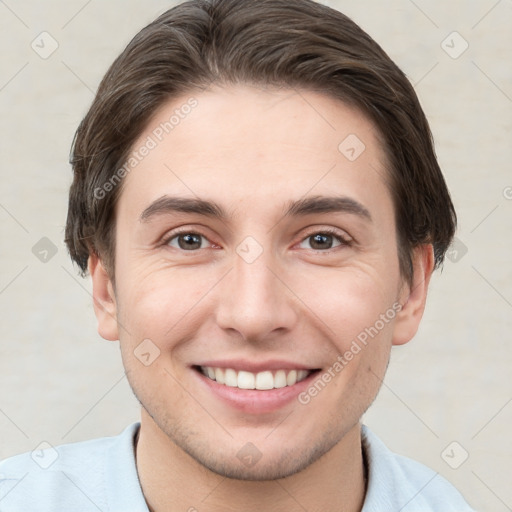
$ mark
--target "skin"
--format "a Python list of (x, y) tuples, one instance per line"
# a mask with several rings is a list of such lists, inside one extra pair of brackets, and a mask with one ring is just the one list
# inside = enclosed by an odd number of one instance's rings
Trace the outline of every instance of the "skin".
[[(374, 125), (358, 111), (320, 93), (238, 85), (193, 93), (171, 100), (158, 111), (133, 147), (139, 148), (155, 128), (193, 95), (198, 104), (126, 177), (116, 211), (115, 289), (99, 258), (93, 255), (89, 262), (99, 334), (107, 340), (119, 340), (127, 378), (142, 406), (141, 427), (136, 452), (138, 474), (148, 505), (152, 511), (197, 510), (359, 511), (366, 491), (361, 450), (360, 419), (377, 394), (388, 363), (391, 347), (408, 342), (415, 334), (422, 316), (433, 263), (432, 246), (426, 245), (415, 249), (412, 287), (403, 281), (399, 269), (393, 202), (385, 182), (386, 160)], [(326, 371), (350, 346), (351, 342), (397, 302), (403, 308), (306, 406), (294, 400), (274, 412), (263, 414), (244, 413), (225, 404), (199, 382), (191, 366), (205, 360), (240, 358), (251, 360), (285, 359)], [(228, 214), (226, 221), (193, 213), (164, 213), (141, 222), (140, 215), (148, 205), (165, 194), (216, 201)], [(359, 202), (370, 212), (371, 221), (349, 212), (316, 213), (301, 217), (283, 217), (287, 202), (313, 196), (343, 195)], [(200, 248), (181, 249), (177, 237), (165, 243), (178, 227), (203, 236)], [(366, 149), (352, 162), (337, 147), (349, 134), (356, 134)], [(147, 367), (133, 353), (143, 339), (151, 339), (161, 354)], [(248, 235), (256, 239), (263, 253), (249, 264), (235, 250)], [(247, 467), (236, 455), (247, 442), (252, 442), (263, 456), (256, 464)], [(311, 237), (329, 227), (338, 233), (318, 248)], [(340, 243), (338, 234), (351, 243)]]

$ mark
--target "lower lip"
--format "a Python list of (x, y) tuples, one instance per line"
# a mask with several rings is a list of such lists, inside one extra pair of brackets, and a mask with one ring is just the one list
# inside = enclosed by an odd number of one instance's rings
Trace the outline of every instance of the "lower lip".
[(313, 379), (318, 375), (318, 371), (314, 371), (303, 380), (291, 386), (287, 386), (282, 388), (267, 390), (246, 390), (234, 387), (227, 386), (209, 378), (193, 368), (193, 372), (205, 386), (225, 403), (232, 407), (245, 413), (256, 414), (270, 413), (280, 409), (294, 400), (303, 391), (308, 387)]

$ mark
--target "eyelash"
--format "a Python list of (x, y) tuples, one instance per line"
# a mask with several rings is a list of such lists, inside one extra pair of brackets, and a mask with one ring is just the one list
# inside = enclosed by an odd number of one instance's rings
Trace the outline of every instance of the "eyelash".
[[(320, 230), (312, 231), (300, 240), (300, 243), (318, 234), (332, 236), (340, 242), (340, 246), (333, 247), (325, 250), (315, 249), (309, 249), (312, 251), (319, 253), (330, 253), (330, 252), (343, 247), (350, 247), (353, 243), (353, 239), (343, 236), (338, 230), (331, 228), (326, 228)], [(198, 232), (185, 228), (174, 231), (162, 241), (161, 245), (164, 246), (168, 245), (174, 239), (183, 234), (187, 234), (199, 236), (209, 241), (208, 237)], [(181, 249), (180, 250), (184, 252), (196, 252), (201, 249), (198, 249), (188, 251)]]

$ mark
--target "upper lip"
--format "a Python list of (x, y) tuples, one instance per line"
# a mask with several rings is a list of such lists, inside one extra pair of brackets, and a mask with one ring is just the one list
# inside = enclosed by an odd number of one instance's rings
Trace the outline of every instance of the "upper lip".
[(224, 359), (220, 360), (211, 360), (198, 363), (193, 366), (221, 368), (227, 369), (228, 368), (233, 369), (236, 371), (245, 371), (253, 373), (256, 373), (268, 370), (314, 370), (319, 368), (290, 361), (272, 359), (274, 360), (260, 361), (259, 362), (240, 359)]

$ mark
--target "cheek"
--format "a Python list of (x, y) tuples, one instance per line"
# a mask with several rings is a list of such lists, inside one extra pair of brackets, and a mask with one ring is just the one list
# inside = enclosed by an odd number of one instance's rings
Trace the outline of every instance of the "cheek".
[(396, 295), (390, 291), (394, 289), (383, 271), (361, 265), (357, 267), (341, 269), (323, 269), (323, 276), (318, 272), (307, 277), (302, 277), (295, 285), (301, 290), (301, 295), (307, 298), (307, 304), (311, 311), (319, 317), (328, 328), (330, 336), (340, 353), (348, 349), (352, 341), (358, 339), (363, 342), (370, 331), (372, 338), (381, 335), (385, 338), (390, 338), (394, 319), (396, 315)]
[[(319, 400), (318, 405), (323, 405), (335, 419), (340, 411), (349, 416), (358, 417), (370, 405), (377, 393), (385, 373), (392, 344), (393, 327), (399, 306), (396, 302), (396, 296), (390, 292), (390, 283), (381, 271), (372, 270), (368, 267), (360, 267), (326, 272), (325, 276), (330, 275), (330, 279), (319, 280), (315, 278), (316, 283), (303, 281), (303, 293), (308, 292), (308, 305), (327, 324), (328, 330), (324, 329), (330, 341), (330, 349), (325, 368), (319, 378), (330, 381), (326, 384), (319, 383), (306, 393), (311, 397), (319, 395), (324, 386), (329, 389)], [(339, 404), (338, 408), (332, 409), (329, 405), (335, 402)], [(321, 287), (317, 286), (320, 281), (326, 283)]]
[(204, 308), (202, 300), (215, 285), (219, 279), (211, 272), (201, 272), (196, 268), (163, 268), (160, 264), (142, 268), (133, 267), (130, 272), (125, 274), (122, 288), (119, 294), (121, 300), (118, 303), (118, 318), (125, 328), (126, 335), (131, 345), (139, 343), (143, 338), (149, 338), (163, 350), (171, 349), (176, 340), (185, 339), (190, 332), (197, 332), (198, 313)]

